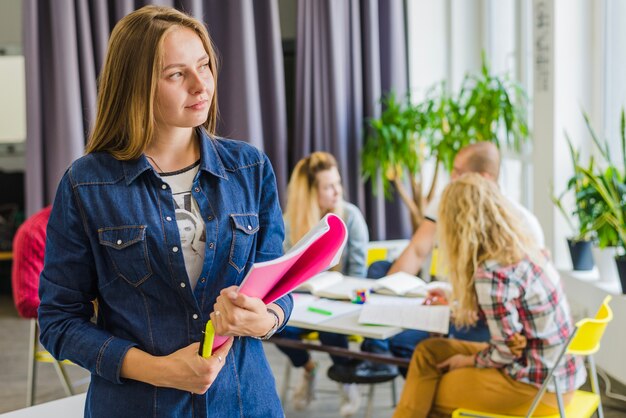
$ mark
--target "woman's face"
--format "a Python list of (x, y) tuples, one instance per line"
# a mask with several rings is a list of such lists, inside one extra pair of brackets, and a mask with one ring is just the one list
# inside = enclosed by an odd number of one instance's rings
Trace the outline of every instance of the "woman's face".
[(182, 246), (185, 247), (190, 246), (192, 243), (196, 232), (195, 227), (192, 221), (188, 219), (181, 219), (177, 220), (180, 236)]
[(178, 28), (166, 35), (163, 44), (163, 66), (158, 83), (155, 100), (155, 117), (158, 129), (197, 127), (204, 123), (207, 119), (214, 92), (214, 79), (209, 66), (209, 58), (200, 38), (189, 28)]
[(327, 212), (333, 210), (337, 207), (342, 198), (342, 191), (341, 178), (336, 167), (331, 168), (331, 169), (319, 172), (316, 176), (318, 197), (318, 202), (321, 212)]

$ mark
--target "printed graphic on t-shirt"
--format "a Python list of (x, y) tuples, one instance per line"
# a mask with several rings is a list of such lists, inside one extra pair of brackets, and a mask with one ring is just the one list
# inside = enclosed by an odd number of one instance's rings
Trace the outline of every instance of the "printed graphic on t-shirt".
[(203, 265), (206, 240), (206, 235), (205, 226), (196, 203), (192, 196), (190, 191), (173, 194), (175, 210), (183, 254), (185, 261), (185, 266), (192, 285), (196, 282), (202, 270)]

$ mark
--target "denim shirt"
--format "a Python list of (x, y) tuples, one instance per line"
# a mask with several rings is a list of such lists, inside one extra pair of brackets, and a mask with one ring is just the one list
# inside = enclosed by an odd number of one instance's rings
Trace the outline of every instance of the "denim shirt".
[[(196, 287), (192, 290), (186, 273), (171, 191), (144, 157), (131, 161), (118, 161), (107, 153), (91, 153), (75, 161), (65, 174), (58, 189), (48, 227), (44, 269), (41, 275), (39, 319), (42, 344), (57, 358), (70, 360), (89, 370), (92, 375), (85, 408), (85, 417), (284, 417), (274, 380), (260, 340), (246, 337), (236, 338), (223, 367), (213, 384), (203, 396), (119, 377), (125, 353), (134, 346), (155, 356), (167, 355), (200, 340), (202, 331), (221, 289), (240, 283), (253, 263), (273, 259), (281, 255), (284, 230), (274, 174), (269, 160), (262, 152), (243, 142), (211, 138), (200, 128), (201, 166), (191, 188), (206, 224), (206, 246), (204, 266)], [(292, 297), (288, 295), (275, 302), (284, 310), (286, 322), (293, 307)], [(91, 322), (93, 299), (98, 299), (97, 325)]]

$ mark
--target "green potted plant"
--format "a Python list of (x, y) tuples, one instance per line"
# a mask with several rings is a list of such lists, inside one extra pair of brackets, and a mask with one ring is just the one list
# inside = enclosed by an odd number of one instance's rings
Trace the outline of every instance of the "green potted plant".
[(593, 140), (599, 151), (606, 165), (604, 169), (598, 167), (594, 170), (592, 166), (588, 168), (578, 166), (578, 168), (592, 189), (590, 196), (590, 201), (594, 207), (594, 215), (592, 227), (596, 232), (600, 249), (613, 244), (618, 248), (614, 256), (623, 291), (626, 290), (626, 141), (625, 128), (626, 124), (624, 110), (622, 110), (620, 122), (621, 160), (618, 165), (613, 162), (606, 141), (601, 144), (592, 128), (586, 115), (585, 119)]
[[(525, 112), (526, 96), (521, 87), (505, 76), (498, 76), (491, 74), (484, 56), (480, 74), (466, 74), (458, 94), (451, 94), (445, 83), (439, 83), (432, 87), (422, 102), (412, 105), (408, 96), (399, 100), (393, 93), (383, 98), (383, 111), (380, 117), (369, 120), (366, 139), (362, 154), (362, 170), (365, 179), (371, 179), (374, 193), (381, 181), (386, 197), (390, 197), (392, 188), (396, 190), (410, 212), (413, 229), (417, 229), (423, 219), (423, 212), (426, 205), (433, 198), (440, 168), (451, 171), (455, 155), (464, 146), (477, 141), (491, 141), (500, 146), (504, 144), (519, 152), (522, 143), (529, 138)], [(434, 176), (430, 185), (424, 185), (422, 173), (424, 161), (434, 159)]]
[[(589, 198), (594, 194), (595, 190), (589, 183), (580, 169), (580, 152), (574, 148), (569, 137), (565, 132), (574, 172), (567, 183), (566, 189), (558, 196), (551, 192), (551, 200), (561, 213), (566, 221), (571, 231), (571, 235), (567, 239), (568, 246), (574, 270), (584, 271), (591, 270), (594, 266), (593, 258), (591, 249), (594, 237), (592, 226), (594, 222), (594, 200)], [(564, 201), (566, 197), (574, 197), (574, 208), (570, 213), (564, 208)], [(592, 157), (587, 170), (594, 171), (594, 161)]]

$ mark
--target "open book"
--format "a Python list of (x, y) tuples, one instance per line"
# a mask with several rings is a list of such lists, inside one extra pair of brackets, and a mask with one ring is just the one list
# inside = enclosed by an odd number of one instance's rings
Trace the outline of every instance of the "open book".
[[(245, 295), (262, 299), (265, 304), (272, 303), (315, 275), (338, 264), (344, 247), (347, 241), (347, 229), (341, 218), (333, 214), (327, 214), (310, 231), (282, 256), (273, 260), (253, 264), (239, 287), (239, 291)], [(220, 347), (228, 338), (215, 334), (213, 349)]]
[(368, 279), (345, 276), (338, 272), (331, 271), (318, 274), (309, 280), (301, 284), (295, 291), (301, 291), (308, 292), (316, 296), (330, 299), (349, 300), (353, 298), (354, 291), (358, 289), (372, 289), (376, 282), (374, 279)]
[(390, 298), (390, 300), (380, 299), (375, 299), (370, 303), (364, 305), (359, 317), (359, 323), (363, 324), (396, 326), (409, 329), (413, 329), (444, 334), (448, 334), (450, 317), (450, 307), (446, 305), (423, 305), (423, 299), (408, 299), (398, 300), (398, 298)]
[(435, 289), (449, 289), (449, 284), (445, 282), (433, 282), (427, 283), (419, 277), (403, 272), (397, 272), (375, 281), (373, 288), (376, 293), (399, 296), (416, 297), (426, 297), (428, 291)]

